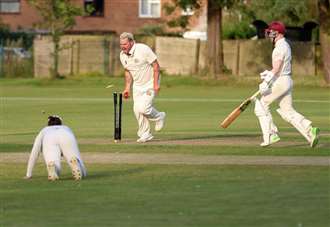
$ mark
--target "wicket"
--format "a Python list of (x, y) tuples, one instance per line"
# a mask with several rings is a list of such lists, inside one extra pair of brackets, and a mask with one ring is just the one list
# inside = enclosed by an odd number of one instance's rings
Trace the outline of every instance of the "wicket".
[(122, 93), (119, 93), (119, 102), (118, 99), (118, 94), (116, 91), (114, 94), (113, 92), (114, 106), (114, 142), (117, 142), (121, 140), (121, 124), (122, 106)]

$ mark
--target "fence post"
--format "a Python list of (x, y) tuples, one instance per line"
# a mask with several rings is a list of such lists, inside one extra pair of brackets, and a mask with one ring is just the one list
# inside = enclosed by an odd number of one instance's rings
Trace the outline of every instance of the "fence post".
[(196, 44), (195, 59), (195, 64), (194, 73), (197, 74), (198, 74), (199, 70), (199, 63), (200, 47), (200, 39), (198, 39), (196, 40)]
[(110, 53), (109, 48), (109, 42), (105, 36), (103, 43), (104, 51), (104, 58), (103, 56), (104, 62), (104, 73), (105, 75), (109, 75), (109, 51)]
[(110, 54), (109, 58), (110, 70), (109, 72), (111, 76), (114, 76), (116, 72), (116, 58), (117, 50), (116, 52), (117, 47), (118, 43), (117, 45), (117, 40), (115, 35), (112, 35), (110, 41)]
[(70, 38), (70, 49), (71, 47), (70, 52), (70, 75), (73, 75), (74, 74), (73, 70), (74, 71), (73, 67), (74, 63), (74, 48), (75, 42), (71, 36)]
[(0, 77), (3, 77), (4, 72), (3, 74), (3, 68), (4, 64), (3, 63), (4, 49), (2, 44), (0, 41)]
[(236, 70), (234, 71), (237, 71), (233, 74), (236, 74), (237, 78), (240, 74), (240, 64), (239, 66), (240, 60), (240, 40), (237, 40), (236, 43), (236, 52), (237, 50), (236, 59)]
[(77, 42), (77, 75), (81, 74), (80, 73), (80, 47), (81, 49), (80, 44), (80, 39), (78, 39)]

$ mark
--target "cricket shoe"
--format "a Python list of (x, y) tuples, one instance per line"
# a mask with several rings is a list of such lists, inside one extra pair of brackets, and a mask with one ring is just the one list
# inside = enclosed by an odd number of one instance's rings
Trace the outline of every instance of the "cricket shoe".
[(75, 157), (74, 157), (70, 160), (70, 164), (72, 172), (73, 178), (76, 180), (81, 180), (82, 178), (82, 172), (80, 166), (79, 160)]
[(153, 139), (153, 136), (151, 134), (147, 134), (147, 136), (143, 136), (138, 139), (137, 142), (140, 143), (144, 143)]
[(59, 179), (59, 177), (57, 173), (55, 164), (54, 162), (50, 162), (47, 164), (48, 176), (48, 180), (51, 181), (55, 181)]
[(158, 131), (162, 130), (163, 126), (164, 128), (165, 123), (166, 113), (164, 112), (160, 112), (160, 120), (156, 121), (155, 126), (155, 131)]
[(310, 131), (311, 139), (310, 147), (311, 146), (313, 148), (317, 145), (319, 141), (319, 137), (320, 129), (316, 127), (312, 127)]
[(272, 144), (276, 143), (280, 141), (280, 137), (276, 134), (274, 134), (270, 135), (270, 137), (269, 142), (264, 142), (260, 144), (260, 146), (265, 147), (266, 147)]

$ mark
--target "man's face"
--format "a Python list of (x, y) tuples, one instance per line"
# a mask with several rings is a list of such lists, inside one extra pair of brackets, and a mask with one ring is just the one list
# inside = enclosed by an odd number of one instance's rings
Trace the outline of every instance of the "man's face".
[(134, 44), (134, 41), (131, 41), (126, 38), (127, 39), (121, 39), (120, 42), (120, 47), (122, 51), (126, 54), (128, 54)]
[(271, 30), (266, 30), (266, 37), (270, 38), (271, 40), (275, 38), (276, 38), (276, 37), (278, 33), (277, 31), (270, 29)]

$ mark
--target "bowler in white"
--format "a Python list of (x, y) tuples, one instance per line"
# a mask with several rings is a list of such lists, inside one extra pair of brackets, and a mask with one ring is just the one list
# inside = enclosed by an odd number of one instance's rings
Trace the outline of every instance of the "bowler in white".
[(166, 116), (165, 112), (159, 112), (153, 105), (153, 100), (160, 90), (160, 75), (159, 64), (157, 60), (157, 57), (150, 47), (144, 44), (135, 42), (132, 34), (125, 32), (120, 35), (120, 46), (121, 50), (120, 55), (120, 60), (125, 70), (125, 90), (122, 92), (125, 99), (130, 97), (131, 88), (133, 84), (133, 89), (134, 113), (138, 123), (138, 131), (137, 133), (138, 137), (137, 142), (142, 143), (149, 141), (153, 139), (150, 126), (150, 121), (155, 121), (155, 131), (160, 131), (164, 126)]

